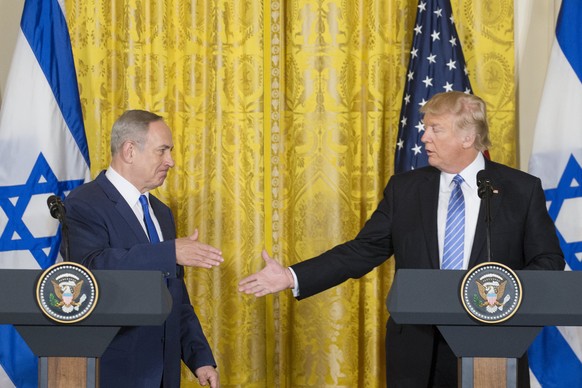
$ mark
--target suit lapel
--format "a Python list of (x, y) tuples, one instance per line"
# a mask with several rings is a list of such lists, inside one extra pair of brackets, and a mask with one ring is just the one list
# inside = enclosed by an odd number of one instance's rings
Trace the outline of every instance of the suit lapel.
[(150, 204), (153, 211), (158, 221), (163, 237), (164, 241), (176, 238), (175, 237), (175, 229), (173, 220), (170, 213), (165, 205), (158, 199), (150, 193)]
[(418, 188), (420, 201), (419, 205), (422, 221), (423, 229), (431, 266), (435, 269), (439, 268), (438, 238), (437, 231), (437, 219), (438, 199), (440, 180), (440, 172), (435, 169), (429, 169), (425, 181)]
[(481, 201), (477, 222), (474, 239), (469, 262), (467, 267), (470, 269), (482, 260), (479, 258), (486, 258), (486, 248), (486, 235), (485, 212), (485, 206), (484, 201)]
[[(486, 209), (485, 206), (485, 201), (481, 200), (481, 201), (472, 250), (468, 267), (470, 268), (481, 262), (486, 261), (488, 256), (486, 240), (487, 240), (487, 226), (485, 220)], [(499, 211), (504, 197), (503, 183), (502, 179), (497, 170), (492, 162), (487, 159), (485, 161), (485, 168), (489, 177), (491, 178), (494, 191), (490, 203), (490, 211), (492, 223)]]
[(107, 178), (104, 171), (96, 178), (96, 182), (97, 182), (111, 201), (115, 203), (115, 208), (127, 223), (129, 227), (134, 233), (139, 242), (149, 242), (149, 239), (138, 220), (134, 212), (123, 198), (119, 192)]

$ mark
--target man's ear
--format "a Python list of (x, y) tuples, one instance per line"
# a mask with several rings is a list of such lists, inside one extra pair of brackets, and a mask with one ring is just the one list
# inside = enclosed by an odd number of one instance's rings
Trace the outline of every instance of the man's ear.
[(120, 155), (123, 161), (128, 164), (131, 164), (135, 155), (136, 150), (136, 146), (134, 142), (130, 141), (127, 141), (123, 143), (121, 150)]
[(472, 133), (468, 133), (463, 136), (462, 145), (464, 149), (473, 148), (475, 143), (476, 138), (476, 134), (473, 132)]

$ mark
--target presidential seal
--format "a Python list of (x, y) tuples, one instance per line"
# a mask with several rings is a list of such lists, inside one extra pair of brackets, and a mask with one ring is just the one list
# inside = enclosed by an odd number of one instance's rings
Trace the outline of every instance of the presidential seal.
[(461, 284), (461, 298), (464, 308), (468, 314), (478, 321), (491, 324), (503, 322), (513, 316), (520, 306), (522, 298), (522, 288), (519, 279), (512, 269), (502, 264), (494, 262), (487, 262), (476, 266), (469, 270), (465, 276)]
[(86, 268), (78, 263), (70, 262), (62, 262), (54, 265), (45, 270), (37, 282), (36, 291), (37, 302), (42, 312), (52, 320), (61, 323), (73, 323), (78, 322), (88, 317), (95, 307), (98, 300), (98, 288), (97, 283), (92, 273)]

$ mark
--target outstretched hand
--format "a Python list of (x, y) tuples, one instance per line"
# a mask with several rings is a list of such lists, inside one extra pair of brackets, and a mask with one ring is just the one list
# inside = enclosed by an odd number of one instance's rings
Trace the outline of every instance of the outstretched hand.
[(190, 237), (179, 238), (175, 240), (176, 252), (176, 260), (178, 264), (185, 266), (207, 268), (211, 268), (220, 265), (224, 260), (222, 256), (222, 252), (217, 248), (201, 242), (198, 239), (199, 233), (197, 228)]
[(263, 269), (243, 279), (239, 283), (239, 291), (248, 294), (253, 294), (258, 297), (273, 293), (276, 293), (288, 288), (294, 288), (295, 284), (290, 269), (283, 266), (278, 262), (272, 259), (264, 249), (262, 255), (266, 265)]

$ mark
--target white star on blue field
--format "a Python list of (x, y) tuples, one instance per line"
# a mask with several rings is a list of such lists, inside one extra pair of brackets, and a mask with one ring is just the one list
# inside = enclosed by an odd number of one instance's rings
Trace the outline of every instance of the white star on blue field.
[[(576, 160), (573, 155), (571, 155), (561, 177), (557, 187), (552, 189), (545, 190), (546, 199), (551, 202), (548, 212), (555, 223), (559, 215), (565, 201), (569, 199), (582, 198), (582, 168)], [(582, 241), (577, 241), (567, 242), (558, 228), (557, 229), (558, 235), (563, 253), (566, 261), (572, 270), (582, 270), (582, 263), (576, 255), (582, 252)]]
[[(26, 250), (31, 252), (41, 268), (46, 268), (54, 262), (57, 256), (60, 242), (60, 227), (55, 236), (35, 237), (23, 220), (23, 216), (33, 196), (38, 195), (55, 194), (64, 199), (66, 192), (83, 183), (84, 179), (63, 181), (59, 181), (42, 153), (40, 153), (25, 184), (10, 186), (0, 186), (0, 207), (5, 213), (8, 219), (6, 226), (0, 235), (0, 252), (19, 250)], [(45, 248), (50, 248), (49, 253), (45, 253)], [(47, 208), (47, 215), (51, 214)]]

